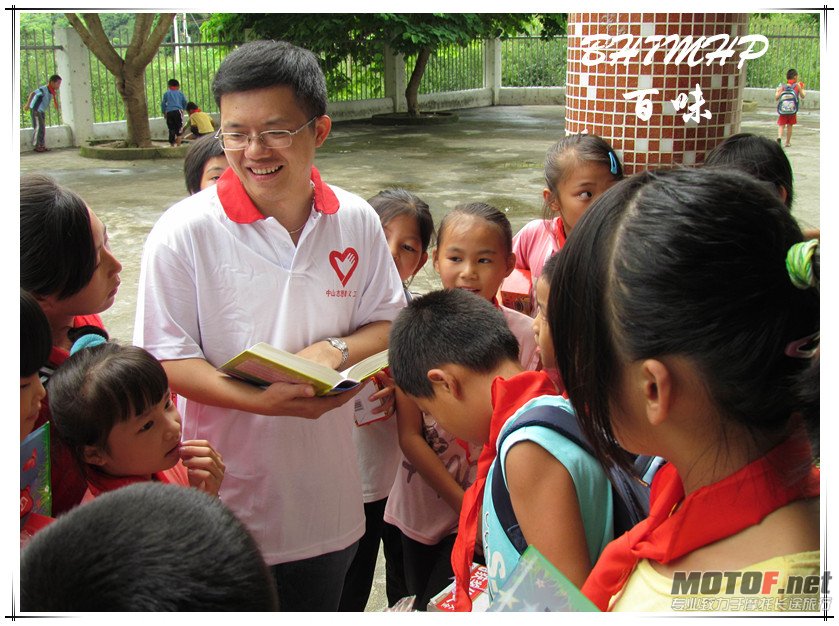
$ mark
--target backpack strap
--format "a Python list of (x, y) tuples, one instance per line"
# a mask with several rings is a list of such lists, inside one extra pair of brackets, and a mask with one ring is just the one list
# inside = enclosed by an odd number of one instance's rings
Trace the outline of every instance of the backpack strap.
[[(556, 406), (534, 406), (519, 414), (511, 425), (504, 429), (497, 443), (499, 454), (496, 458), (492, 481), (490, 486), (495, 513), (510, 542), (521, 555), (528, 546), (513, 510), (509, 492), (504, 481), (501, 451), (503, 442), (515, 431), (526, 426), (542, 426), (558, 433), (575, 444), (596, 459), (592, 448), (581, 431), (574, 413)], [(613, 517), (614, 537), (619, 536), (647, 517), (649, 509), (649, 485), (654, 475), (665, 462), (661, 457), (641, 455), (634, 457), (632, 472), (613, 466), (607, 473), (610, 481), (613, 500)]]
[[(499, 453), (504, 441), (514, 432), (526, 426), (542, 426), (560, 434), (593, 456), (593, 452), (581, 432), (574, 414), (556, 406), (542, 406), (532, 407), (519, 414), (511, 425), (505, 428), (498, 440), (497, 445)], [(501, 454), (494, 461), (495, 466), (491, 483), (492, 502), (496, 515), (510, 542), (520, 554), (526, 549), (527, 545), (514, 512), (508, 491), (504, 479)]]

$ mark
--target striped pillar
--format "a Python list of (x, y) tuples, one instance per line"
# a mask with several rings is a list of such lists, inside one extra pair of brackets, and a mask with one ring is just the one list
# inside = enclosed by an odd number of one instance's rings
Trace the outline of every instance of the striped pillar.
[[(717, 13), (570, 13), (568, 20), (568, 51), (565, 130), (569, 134), (584, 132), (599, 135), (609, 141), (623, 161), (626, 174), (679, 164), (702, 164), (706, 153), (726, 137), (739, 131), (746, 64), (740, 57), (758, 54), (764, 46), (756, 41), (742, 40), (748, 33), (748, 14)], [(725, 56), (725, 45), (731, 46), (732, 54), (721, 63), (718, 55)], [(596, 40), (586, 40), (586, 36), (598, 36)]]

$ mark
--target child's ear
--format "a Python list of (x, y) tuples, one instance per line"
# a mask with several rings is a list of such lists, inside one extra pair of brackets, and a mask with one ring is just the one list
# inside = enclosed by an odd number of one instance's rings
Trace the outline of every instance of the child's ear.
[(517, 259), (516, 254), (511, 252), (506, 259), (506, 271), (505, 278), (509, 276), (515, 268)]
[(85, 463), (97, 466), (103, 466), (107, 461), (107, 455), (98, 447), (89, 445), (84, 447), (83, 456)]
[(641, 368), (642, 384), (647, 420), (652, 426), (658, 426), (665, 422), (669, 416), (672, 403), (673, 383), (671, 373), (667, 366), (660, 361), (653, 359), (647, 359), (642, 364)]
[(434, 270), (439, 274), (439, 247), (435, 245), (432, 255), (432, 261)]
[(462, 390), (461, 382), (452, 373), (443, 368), (436, 368), (428, 371), (427, 376), (433, 387), (436, 395), (445, 394), (449, 395), (456, 399), (460, 399)]
[(428, 255), (427, 251), (423, 251), (421, 255), (420, 259), (416, 267), (413, 275), (415, 275), (423, 268), (426, 263), (428, 259)]
[(549, 206), (552, 211), (559, 212), (561, 208), (559, 200), (558, 195), (552, 199), (552, 193), (550, 189), (544, 187), (543, 192), (543, 199), (545, 203)]

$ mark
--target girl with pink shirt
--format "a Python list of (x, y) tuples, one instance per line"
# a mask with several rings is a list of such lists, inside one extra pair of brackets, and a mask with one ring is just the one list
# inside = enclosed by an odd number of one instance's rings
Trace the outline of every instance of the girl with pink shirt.
[[(516, 257), (516, 269), (529, 271), (531, 280), (534, 287), (546, 260), (563, 246), (568, 235), (591, 203), (613, 184), (624, 177), (622, 166), (615, 152), (607, 142), (597, 135), (577, 134), (568, 136), (556, 142), (547, 152), (544, 167), (546, 187), (543, 191), (543, 217), (528, 223), (513, 237), (513, 251)], [(531, 287), (530, 302), (535, 303), (535, 289)], [(535, 315), (535, 305), (530, 314)]]

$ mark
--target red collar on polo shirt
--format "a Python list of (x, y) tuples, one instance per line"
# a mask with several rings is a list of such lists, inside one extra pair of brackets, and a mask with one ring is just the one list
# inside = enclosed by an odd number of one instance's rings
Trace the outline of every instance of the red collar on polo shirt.
[[(218, 196), (227, 217), (234, 222), (244, 224), (252, 223), (265, 217), (254, 204), (237, 175), (230, 167), (217, 181), (217, 190)], [(338, 199), (334, 192), (323, 182), (317, 169), (312, 165), (311, 180), (314, 191), (314, 206), (315, 210), (325, 214), (333, 214), (338, 211), (340, 204)]]

